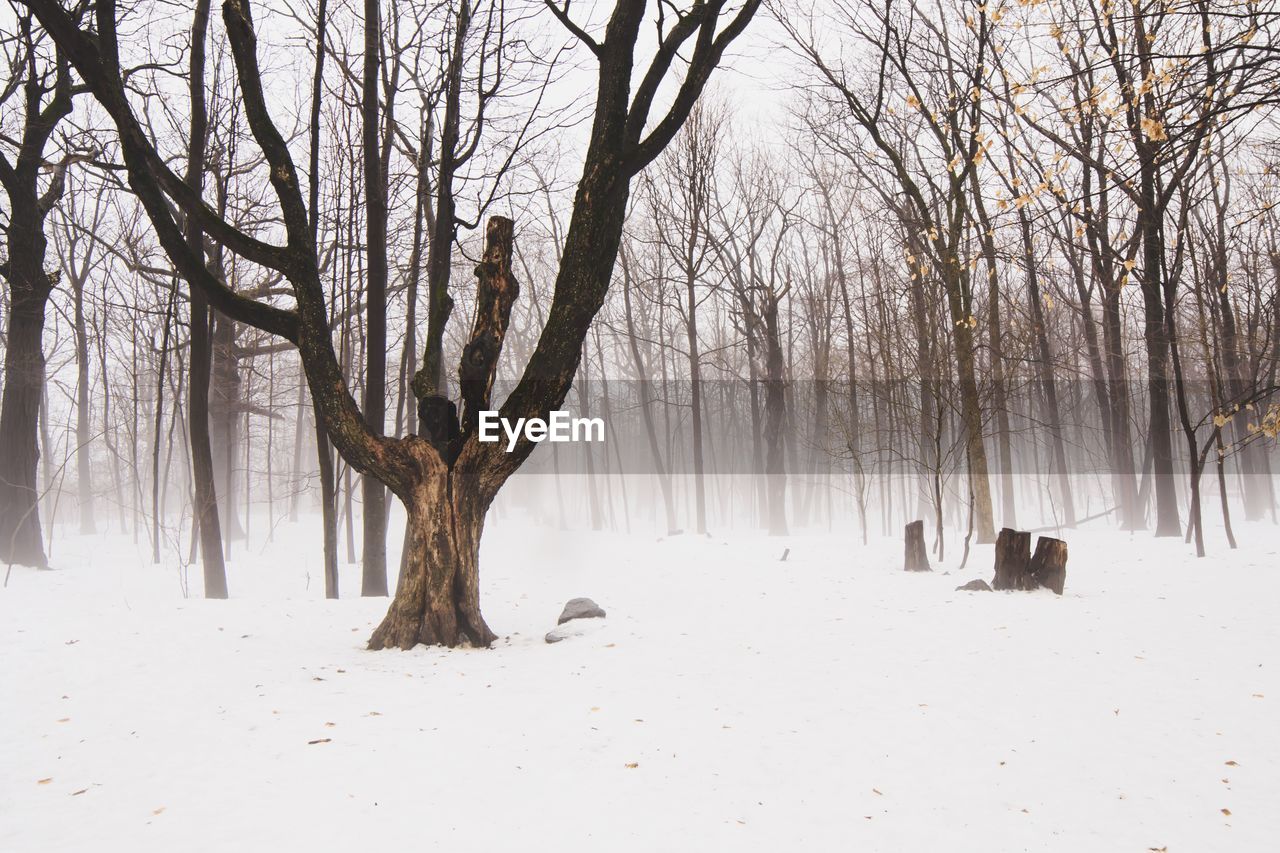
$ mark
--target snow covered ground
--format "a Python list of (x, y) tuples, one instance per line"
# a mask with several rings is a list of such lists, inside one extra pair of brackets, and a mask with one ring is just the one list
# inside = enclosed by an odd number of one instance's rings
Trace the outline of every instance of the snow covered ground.
[[(386, 846), (457, 851), (862, 850), (1258, 851), (1272, 848), (1280, 832), (1280, 619), (1280, 535), (1272, 525), (1243, 528), (1237, 553), (1210, 536), (1211, 558), (1199, 561), (1182, 542), (1102, 531), (1071, 533), (1066, 594), (953, 592), (958, 583), (990, 575), (992, 548), (977, 548), (963, 573), (951, 562), (929, 575), (903, 574), (898, 540), (861, 546), (852, 535), (655, 537), (562, 532), (508, 519), (487, 530), (482, 561), (485, 615), (502, 638), (492, 650), (368, 652), (362, 648), (386, 600), (322, 600), (316, 524), (282, 525), (272, 545), (235, 554), (227, 603), (184, 598), (177, 565), (151, 566), (145, 549), (118, 535), (85, 539), (60, 531), (49, 573), (15, 568), (0, 601), (0, 851), (367, 850)], [(595, 598), (609, 613), (597, 631), (553, 645), (542, 642), (566, 598)], [(344, 595), (358, 590), (358, 567), (343, 567)]]

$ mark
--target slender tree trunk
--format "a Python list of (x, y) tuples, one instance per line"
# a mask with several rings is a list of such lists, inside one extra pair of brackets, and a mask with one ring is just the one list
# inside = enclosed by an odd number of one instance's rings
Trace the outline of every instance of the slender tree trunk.
[(160, 564), (161, 522), (162, 517), (160, 496), (161, 488), (161, 475), (160, 458), (162, 437), (164, 406), (164, 390), (173, 312), (178, 283), (175, 278), (166, 308), (163, 325), (156, 383), (152, 456), (152, 554), (153, 564)]
[[(326, 598), (335, 599), (339, 596), (338, 577), (337, 486), (333, 454), (323, 417), (313, 396), (312, 401), (315, 438), (321, 493), (323, 568)], [(313, 243), (317, 243), (319, 220), (319, 168), (320, 124), (323, 71), (326, 52), (327, 0), (319, 0), (317, 11), (315, 57), (311, 94), (309, 140), (309, 186), (308, 223)]]
[[(694, 477), (695, 529), (698, 535), (706, 534), (706, 508), (703, 434), (702, 389), (697, 320), (696, 284), (691, 260), (686, 267), (686, 326), (691, 389), (691, 418)], [(697, 227), (695, 221), (690, 239), (689, 255), (693, 253), (692, 243), (696, 240)]]
[(92, 475), (91, 430), (90, 362), (87, 326), (84, 311), (84, 279), (78, 277), (72, 283), (74, 332), (75, 336), (77, 378), (76, 431), (76, 455), (79, 517), (81, 535), (91, 535), (96, 532)]
[[(362, 141), (366, 212), (367, 289), (366, 372), (363, 406), (366, 423), (374, 434), (381, 435), (385, 429), (387, 286), (388, 272), (387, 249), (387, 187), (382, 168), (378, 87), (381, 64), (381, 27), (380, 0), (365, 0), (362, 124)], [(388, 591), (386, 561), (386, 488), (375, 476), (365, 475), (362, 479), (363, 511), (362, 596), (386, 596)]]
[(763, 435), (765, 448), (765, 471), (768, 500), (768, 530), (771, 535), (786, 535), (788, 531), (785, 500), (787, 484), (784, 455), (786, 409), (785, 398), (784, 357), (781, 346), (778, 319), (778, 302), (776, 297), (766, 295), (763, 316), (765, 332), (766, 356), (765, 411)]
[(1142, 234), (1143, 250), (1143, 267), (1140, 280), (1144, 306), (1145, 336), (1147, 352), (1149, 411), (1148, 432), (1152, 450), (1157, 522), (1155, 534), (1159, 537), (1181, 535), (1181, 529), (1173, 467), (1172, 428), (1170, 412), (1169, 351), (1170, 346), (1169, 331), (1166, 321), (1161, 272), (1164, 260), (1162, 224), (1157, 212), (1157, 196), (1153, 163), (1146, 162), (1155, 154), (1144, 156), (1140, 153), (1140, 193), (1142, 198), (1138, 226)]
[[(197, 519), (206, 598), (224, 599), (228, 594), (210, 440), (209, 398), (212, 352), (208, 301), (203, 289), (192, 284), (190, 288), (190, 348), (189, 413), (195, 498), (195, 515)], [(205, 105), (205, 45), (208, 25), (210, 0), (197, 0), (192, 25), (190, 72), (191, 130), (188, 150), (186, 182), (198, 193), (203, 185), (207, 115)], [(188, 218), (185, 237), (191, 250), (197, 257), (204, 258), (203, 235), (195, 220)]]

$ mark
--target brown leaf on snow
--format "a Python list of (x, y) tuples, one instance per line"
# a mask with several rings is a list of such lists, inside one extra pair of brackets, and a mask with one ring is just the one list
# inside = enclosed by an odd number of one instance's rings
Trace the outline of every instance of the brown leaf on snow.
[(627, 762), (624, 766), (629, 769), (633, 769), (638, 768), (638, 762)]
[(153, 816), (158, 816), (166, 810), (166, 807), (162, 806), (153, 810)]
[(50, 783), (53, 781), (53, 777), (49, 777), (37, 780), (37, 784), (41, 785), (45, 785)]
[(87, 788), (81, 789), (72, 793), (71, 796), (78, 796), (83, 794), (87, 792)]
[(1234, 760), (1229, 760), (1225, 762), (1225, 765), (1230, 766), (1238, 766), (1238, 763)]
[(331, 742), (331, 738), (321, 738), (317, 739), (308, 741), (308, 745), (313, 745), (326, 743)]
[(1226, 816), (1230, 816), (1232, 814), (1231, 811), (1227, 808), (1223, 808), (1220, 810), (1222, 814)]

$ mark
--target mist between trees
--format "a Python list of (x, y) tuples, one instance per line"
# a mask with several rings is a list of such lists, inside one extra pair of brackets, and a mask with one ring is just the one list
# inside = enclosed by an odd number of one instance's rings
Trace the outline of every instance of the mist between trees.
[[(115, 528), (151, 543), (153, 559), (201, 560), (207, 596), (228, 595), (222, 565), (243, 541), (292, 522), (322, 530), (327, 594), (337, 596), (337, 559), (363, 562), (363, 593), (397, 595), (371, 646), (490, 642), (477, 599), (478, 546), (486, 513), (513, 474), (560, 474), (582, 488), (557, 492), (556, 523), (701, 532), (714, 525), (788, 529), (857, 525), (875, 535), (926, 517), (939, 550), (946, 536), (991, 541), (1000, 524), (1110, 524), (1196, 540), (1205, 511), (1274, 521), (1279, 303), (1276, 4), (1183, 2), (826, 3), (808, 13), (789, 4), (698, 2), (683, 9), (631, 0), (581, 10), (553, 2), (228, 3), (223, 6), (23, 0), (2, 13), (8, 85), (3, 91), (4, 391), (0, 433), (0, 558), (43, 566), (58, 537)], [(501, 449), (475, 441), (476, 412), (500, 407), (504, 417), (542, 417), (559, 407), (606, 422), (605, 443)], [(764, 127), (736, 117), (753, 83), (708, 83), (724, 64), (771, 68), (788, 81), (784, 102)], [(545, 507), (558, 478), (520, 476), (495, 507)], [(406, 508), (405, 563), (387, 579), (388, 498)]]

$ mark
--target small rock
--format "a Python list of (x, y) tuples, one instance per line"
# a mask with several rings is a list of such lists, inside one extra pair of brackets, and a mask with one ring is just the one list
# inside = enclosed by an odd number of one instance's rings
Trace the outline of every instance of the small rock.
[(975, 579), (963, 585), (956, 587), (956, 591), (992, 591), (991, 586), (985, 581), (981, 579)]
[(563, 624), (571, 620), (591, 618), (604, 618), (607, 613), (589, 598), (574, 598), (567, 602), (558, 620), (557, 625)]

